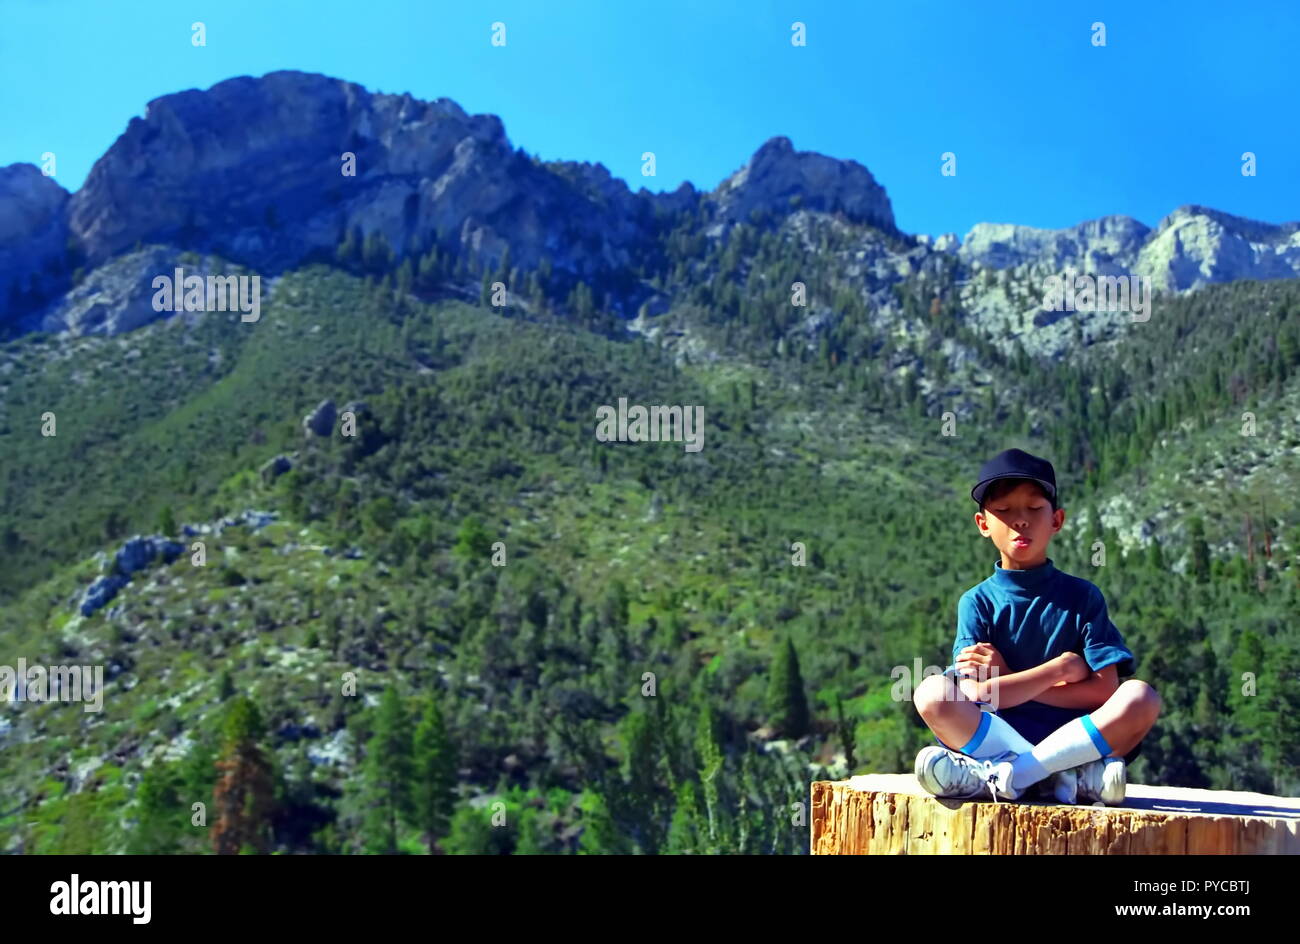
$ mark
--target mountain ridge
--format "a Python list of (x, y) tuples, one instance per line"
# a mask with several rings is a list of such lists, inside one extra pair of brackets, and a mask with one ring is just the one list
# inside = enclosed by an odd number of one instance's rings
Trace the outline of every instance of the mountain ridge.
[[(1099, 275), (1127, 273), (1148, 277), (1158, 289), (1179, 292), (1242, 278), (1290, 278), (1300, 275), (1300, 223), (1266, 224), (1194, 204), (1179, 206), (1152, 228), (1128, 216), (1110, 215), (1056, 230), (978, 222), (960, 242), (954, 234), (907, 236), (898, 230), (887, 191), (861, 163), (797, 149), (784, 134), (767, 139), (737, 171), (706, 192), (685, 181), (672, 193), (632, 189), (600, 163), (533, 160), (512, 146), (499, 116), (469, 114), (452, 99), (372, 92), (355, 83), (311, 73), (278, 70), (258, 78), (244, 76), (155, 98), (95, 164), (82, 187), (72, 194), (28, 164), (0, 168), (0, 276), (0, 327), (39, 324), (41, 314), (85, 274), (140, 245), (156, 243), (215, 254), (269, 274), (328, 257), (349, 233), (378, 234), (400, 257), (430, 250), (475, 256), (490, 268), (508, 259), (523, 272), (549, 263), (565, 289), (584, 281), (622, 317), (629, 318), (655, 293), (626, 270), (653, 264), (670, 221), (694, 216), (712, 240), (754, 219), (779, 224), (800, 211), (827, 214), (898, 238), (930, 255), (954, 255), (963, 266), (957, 278), (969, 280), (981, 269), (1085, 267)], [(342, 175), (344, 154), (355, 155), (356, 176)]]

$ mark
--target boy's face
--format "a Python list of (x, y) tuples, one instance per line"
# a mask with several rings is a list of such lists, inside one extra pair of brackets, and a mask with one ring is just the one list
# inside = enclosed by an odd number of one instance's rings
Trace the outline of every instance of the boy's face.
[(974, 519), (982, 535), (991, 539), (1001, 554), (1001, 566), (1005, 569), (1025, 569), (1045, 563), (1051, 537), (1062, 528), (1065, 516), (1064, 509), (1052, 510), (1051, 505), (1039, 486), (1029, 482), (1019, 482), (1014, 489), (1000, 494), (990, 489), (997, 497), (986, 499), (983, 511), (975, 513)]

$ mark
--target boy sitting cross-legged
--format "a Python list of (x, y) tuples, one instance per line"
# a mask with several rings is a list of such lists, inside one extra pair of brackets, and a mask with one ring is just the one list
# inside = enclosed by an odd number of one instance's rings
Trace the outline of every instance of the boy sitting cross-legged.
[(1052, 536), (1061, 529), (1066, 514), (1058, 503), (1053, 466), (1047, 461), (1013, 448), (986, 462), (971, 495), (981, 509), (973, 516), (982, 535), (991, 540), (1001, 554), (992, 575), (960, 598), (953, 663), (944, 674), (926, 677), (915, 691), (914, 704), (941, 746), (926, 747), (916, 756), (915, 773), (922, 787), (935, 796), (1017, 800), (1032, 787), (1049, 788), (1059, 802), (1121, 804), (1126, 790), (1126, 764), (1138, 755), (1140, 742), (1153, 725), (1160, 710), (1160, 698), (1150, 684), (1131, 678), (1119, 684), (1119, 674), (1132, 675), (1136, 661), (1111, 621), (1102, 592), (1089, 581), (1058, 571), (1046, 553)]

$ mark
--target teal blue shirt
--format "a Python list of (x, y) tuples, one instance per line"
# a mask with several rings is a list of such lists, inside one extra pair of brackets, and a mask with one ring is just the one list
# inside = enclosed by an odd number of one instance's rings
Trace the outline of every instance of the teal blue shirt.
[[(1025, 570), (1007, 570), (996, 561), (993, 575), (964, 593), (958, 603), (957, 631), (953, 649), (953, 664), (962, 648), (981, 642), (991, 643), (999, 652), (1012, 673), (1030, 669), (1066, 652), (1079, 653), (1094, 672), (1114, 663), (1120, 677), (1134, 674), (1137, 661), (1109, 616), (1104, 596), (1093, 583), (1058, 570), (1050, 558), (1044, 564)], [(997, 711), (1017, 729), (1032, 728), (1035, 734), (1054, 728), (1088, 712), (1084, 710), (1060, 708), (1032, 701)], [(1036, 741), (1034, 735), (1022, 729), (1024, 736)]]

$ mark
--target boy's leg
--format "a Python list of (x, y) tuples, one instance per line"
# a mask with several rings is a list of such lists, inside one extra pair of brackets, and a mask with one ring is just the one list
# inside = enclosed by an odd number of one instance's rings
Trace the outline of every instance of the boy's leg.
[(1161, 710), (1161, 700), (1154, 688), (1147, 683), (1136, 679), (1130, 679), (1120, 684), (1106, 703), (1091, 713), (1091, 717), (1099, 732), (1111, 749), (1110, 755), (1122, 757), (1130, 754), (1152, 728)]
[(941, 675), (932, 675), (923, 679), (915, 689), (913, 701), (920, 715), (930, 729), (941, 742), (950, 749), (958, 751), (970, 741), (980, 725), (982, 713), (977, 704), (965, 698), (959, 691), (951, 678)]
[(1123, 683), (1102, 706), (1091, 713), (1066, 723), (1040, 742), (1031, 753), (1018, 757), (1013, 764), (1015, 788), (1024, 789), (1055, 772), (1068, 769), (1105, 757), (1126, 755), (1139, 743), (1153, 725), (1160, 711), (1160, 698), (1151, 686), (1135, 678)]
[(933, 747), (923, 749), (917, 756), (914, 772), (921, 787), (936, 796), (982, 797), (984, 790), (1007, 799), (1018, 799), (1020, 794), (1010, 789), (1013, 774), (1008, 758), (1032, 750), (1033, 745), (1005, 719), (965, 698), (951, 678), (936, 675), (924, 678), (913, 696), (917, 709), (944, 749)]

